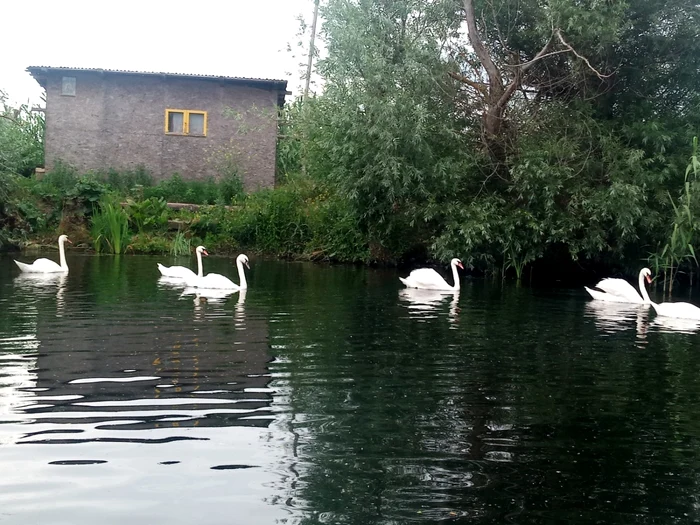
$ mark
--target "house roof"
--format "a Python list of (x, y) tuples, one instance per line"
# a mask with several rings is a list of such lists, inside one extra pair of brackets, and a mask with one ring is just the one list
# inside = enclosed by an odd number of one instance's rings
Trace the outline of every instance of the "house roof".
[(292, 94), (286, 91), (287, 85), (287, 80), (260, 78), (232, 77), (213, 75), (205, 75), (178, 73), (162, 72), (150, 72), (94, 68), (83, 68), (40, 66), (30, 66), (25, 69), (44, 87), (41, 81), (45, 75), (52, 73), (89, 73), (134, 76), (145, 76), (169, 78), (177, 78), (207, 80), (257, 87), (264, 89), (279, 90), (278, 103), (282, 106), (284, 103), (285, 94)]

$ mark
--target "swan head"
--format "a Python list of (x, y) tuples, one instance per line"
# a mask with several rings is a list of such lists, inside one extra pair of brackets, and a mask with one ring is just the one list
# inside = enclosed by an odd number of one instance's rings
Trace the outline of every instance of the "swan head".
[(456, 258), (453, 258), (451, 261), (451, 265), (454, 266), (456, 266), (462, 269), (464, 269), (464, 267), (460, 259)]
[(63, 234), (59, 236), (58, 241), (59, 244), (62, 244), (66, 242), (72, 244), (72, 240), (71, 242), (67, 235)]
[(239, 263), (243, 264), (249, 269), (250, 269), (248, 257), (244, 254), (240, 254), (237, 258), (236, 260), (238, 264)]
[(200, 245), (201, 246), (197, 246), (196, 251), (197, 254), (201, 254), (205, 256), (208, 256), (208, 253), (205, 247)]
[(646, 280), (649, 285), (652, 281), (651, 276), (652, 273), (650, 269), (648, 268), (643, 268), (640, 273)]

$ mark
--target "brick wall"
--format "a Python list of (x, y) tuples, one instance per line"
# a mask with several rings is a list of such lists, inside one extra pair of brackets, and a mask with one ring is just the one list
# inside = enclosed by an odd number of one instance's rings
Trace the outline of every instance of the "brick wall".
[[(277, 126), (276, 113), (279, 91), (213, 79), (185, 78), (154, 75), (134, 75), (114, 73), (68, 71), (48, 73), (44, 80), (46, 91), (46, 121), (45, 154), (47, 169), (60, 160), (81, 170), (132, 169), (142, 165), (158, 180), (170, 177), (176, 172), (186, 179), (217, 177), (222, 171), (222, 166), (237, 165), (247, 191), (274, 186)], [(166, 108), (207, 111), (208, 131), (206, 137), (166, 135), (164, 129)], [(63, 76), (76, 77), (76, 96), (61, 95)]]

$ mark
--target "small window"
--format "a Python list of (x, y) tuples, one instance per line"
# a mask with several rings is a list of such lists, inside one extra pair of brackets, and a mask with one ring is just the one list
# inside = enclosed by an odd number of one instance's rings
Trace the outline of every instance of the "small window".
[(62, 90), (61, 94), (65, 96), (76, 96), (76, 77), (67, 77), (63, 76), (62, 79)]
[(166, 109), (165, 120), (165, 134), (198, 136), (206, 136), (207, 130), (207, 113), (202, 111), (171, 109)]

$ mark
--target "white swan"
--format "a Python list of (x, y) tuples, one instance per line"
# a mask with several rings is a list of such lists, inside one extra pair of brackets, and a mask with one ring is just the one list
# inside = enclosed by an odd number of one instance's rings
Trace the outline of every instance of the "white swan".
[(404, 285), (410, 288), (416, 288), (438, 290), (460, 290), (460, 284), (457, 267), (464, 269), (461, 261), (457, 258), (453, 258), (450, 262), (455, 285), (451, 286), (433, 269), (429, 268), (422, 268), (414, 270), (405, 278), (399, 278)]
[(668, 302), (657, 304), (651, 301), (651, 304), (658, 316), (674, 318), (679, 319), (700, 320), (700, 308), (690, 303), (682, 302), (668, 303)]
[(241, 254), (237, 257), (236, 262), (240, 283), (239, 286), (223, 275), (214, 273), (210, 273), (202, 277), (189, 278), (185, 280), (188, 287), (212, 289), (223, 289), (238, 290), (247, 288), (247, 283), (243, 266), (250, 268), (248, 258), (245, 254)]
[(198, 273), (196, 274), (189, 268), (182, 266), (176, 266), (166, 267), (159, 263), (157, 263), (158, 268), (162, 276), (174, 279), (192, 279), (198, 277), (203, 277), (202, 255), (207, 256), (208, 253), (204, 246), (197, 246), (195, 251), (197, 257)]
[(22, 272), (33, 273), (47, 273), (68, 272), (69, 270), (65, 257), (64, 242), (73, 243), (68, 239), (67, 235), (61, 235), (58, 237), (59, 255), (60, 265), (50, 259), (42, 258), (37, 259), (31, 264), (23, 263), (16, 260), (14, 261)]
[(606, 278), (597, 283), (595, 287), (600, 289), (598, 290), (584, 287), (593, 299), (610, 302), (623, 303), (631, 303), (648, 305), (652, 304), (645, 286), (644, 280), (651, 284), (651, 270), (647, 268), (642, 268), (639, 273), (638, 280), (639, 292), (624, 279), (614, 278)]

